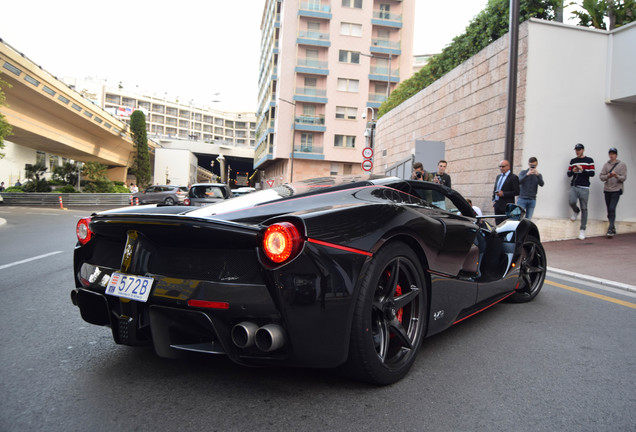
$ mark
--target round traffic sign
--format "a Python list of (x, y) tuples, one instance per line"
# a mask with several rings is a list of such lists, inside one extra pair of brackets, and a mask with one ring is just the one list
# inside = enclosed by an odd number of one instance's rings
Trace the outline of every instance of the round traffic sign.
[(366, 147), (362, 150), (362, 154), (365, 159), (371, 159), (373, 156), (373, 149), (369, 147)]
[(365, 171), (371, 171), (373, 167), (373, 162), (370, 160), (364, 160), (362, 163), (362, 169)]

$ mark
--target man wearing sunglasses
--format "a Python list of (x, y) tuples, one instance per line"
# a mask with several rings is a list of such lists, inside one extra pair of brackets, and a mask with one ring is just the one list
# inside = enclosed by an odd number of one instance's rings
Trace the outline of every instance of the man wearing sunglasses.
[[(506, 210), (506, 205), (509, 203), (515, 203), (515, 197), (519, 195), (520, 190), (519, 183), (519, 178), (510, 171), (510, 163), (506, 160), (502, 160), (499, 164), (499, 166), (501, 173), (497, 176), (494, 187), (492, 197), (494, 210), (496, 215), (504, 215)], [(505, 220), (505, 218), (495, 218), (496, 225)]]

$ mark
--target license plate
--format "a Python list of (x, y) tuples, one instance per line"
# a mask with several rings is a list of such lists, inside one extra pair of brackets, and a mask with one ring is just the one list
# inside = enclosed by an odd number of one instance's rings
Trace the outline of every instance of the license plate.
[(113, 272), (108, 285), (106, 288), (106, 294), (138, 301), (142, 302), (146, 302), (149, 296), (153, 283), (154, 279), (149, 277), (143, 277), (135, 275), (122, 274), (117, 272)]

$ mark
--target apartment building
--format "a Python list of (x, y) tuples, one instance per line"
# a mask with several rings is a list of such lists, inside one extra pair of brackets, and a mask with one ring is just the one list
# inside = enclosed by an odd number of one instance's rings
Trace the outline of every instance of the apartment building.
[(415, 1), (410, 0), (265, 0), (261, 26), (261, 48), (256, 143), (254, 167), (262, 170), (262, 178), (276, 184), (318, 176), (364, 173), (362, 151), (368, 144), (365, 135), (367, 123), (377, 115), (377, 109), (399, 83), (412, 75), (414, 16)]
[(138, 108), (146, 114), (147, 131), (151, 139), (179, 139), (223, 143), (238, 147), (247, 147), (254, 148), (256, 140), (256, 118), (254, 112), (227, 112), (213, 109), (209, 107), (202, 107), (176, 100), (172, 101), (160, 97), (150, 96), (123, 88), (108, 86), (102, 80), (82, 80), (63, 78), (64, 82), (107, 111), (128, 123), (130, 114)]

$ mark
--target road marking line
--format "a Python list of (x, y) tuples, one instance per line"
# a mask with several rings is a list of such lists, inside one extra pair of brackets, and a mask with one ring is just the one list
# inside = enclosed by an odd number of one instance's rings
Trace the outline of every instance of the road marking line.
[(545, 283), (557, 287), (572, 291), (581, 294), (596, 298), (617, 304), (625, 306), (631, 308), (636, 309), (636, 303), (633, 303), (617, 299), (607, 296), (600, 294), (595, 293), (581, 289), (558, 283), (547, 280), (546, 279)]
[(0, 270), (21, 264), (40, 259), (48, 257), (57, 254), (62, 253), (62, 251), (56, 251), (54, 252), (53, 252), (38, 256), (19, 261), (18, 261), (0, 266)]

